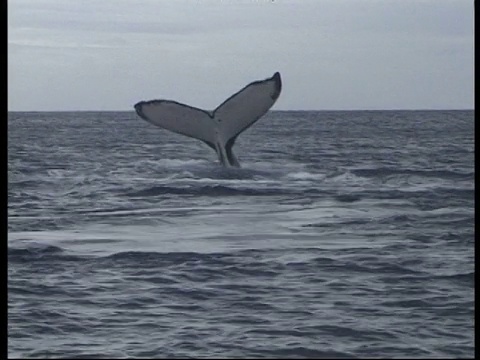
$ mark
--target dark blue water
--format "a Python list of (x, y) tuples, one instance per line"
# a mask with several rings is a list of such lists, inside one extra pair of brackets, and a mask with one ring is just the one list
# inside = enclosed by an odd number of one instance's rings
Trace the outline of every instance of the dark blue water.
[(238, 138), (235, 151), (243, 168), (226, 170), (218, 165), (215, 153), (201, 142), (164, 131), (139, 119), (134, 113), (8, 113), (8, 345), (10, 357), (238, 357), (303, 358), (326, 357), (474, 357), (474, 111), (353, 111), (349, 112), (271, 112)]

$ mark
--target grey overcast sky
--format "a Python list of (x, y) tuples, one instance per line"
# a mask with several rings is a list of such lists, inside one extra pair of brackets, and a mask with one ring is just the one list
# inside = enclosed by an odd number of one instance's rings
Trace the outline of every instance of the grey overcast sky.
[(250, 82), (272, 76), (275, 71), (280, 71), (283, 82), (282, 94), (272, 109), (283, 110), (417, 109), (473, 109), (474, 39), (474, 0), (180, 0), (8, 0), (8, 102), (10, 111), (101, 110), (133, 110), (133, 105), (140, 100), (169, 99), (212, 110), (229, 96)]

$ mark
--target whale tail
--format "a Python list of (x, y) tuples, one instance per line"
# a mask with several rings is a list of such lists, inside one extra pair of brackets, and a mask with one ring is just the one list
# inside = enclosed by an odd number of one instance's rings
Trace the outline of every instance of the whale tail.
[(143, 119), (159, 127), (200, 140), (216, 151), (219, 160), (223, 166), (229, 166), (240, 167), (239, 163), (233, 152), (232, 148), (238, 135), (251, 126), (271, 108), (278, 98), (282, 87), (280, 73), (276, 72), (271, 78), (252, 82), (231, 96), (211, 112), (169, 100), (160, 100), (142, 101), (134, 105), (137, 114)]

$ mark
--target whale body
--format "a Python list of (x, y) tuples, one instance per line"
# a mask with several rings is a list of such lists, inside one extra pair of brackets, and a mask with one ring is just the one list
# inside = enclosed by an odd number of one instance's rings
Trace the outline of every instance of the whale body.
[(272, 77), (252, 82), (228, 98), (213, 111), (208, 111), (170, 100), (159, 100), (141, 101), (134, 105), (137, 114), (143, 119), (161, 128), (190, 137), (201, 140), (216, 152), (220, 163), (226, 167), (240, 167), (239, 163), (232, 149), (237, 137), (259, 119), (274, 105), (280, 94), (282, 86), (280, 73), (276, 72)]

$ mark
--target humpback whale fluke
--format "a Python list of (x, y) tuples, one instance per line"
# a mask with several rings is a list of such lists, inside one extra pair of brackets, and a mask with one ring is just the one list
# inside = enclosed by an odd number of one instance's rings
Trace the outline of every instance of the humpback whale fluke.
[(233, 146), (238, 135), (244, 131), (258, 120), (271, 108), (278, 98), (282, 88), (280, 73), (276, 72), (271, 78), (252, 82), (231, 96), (211, 112), (169, 100), (160, 100), (142, 101), (134, 105), (137, 114), (143, 119), (159, 127), (203, 141), (210, 147), (215, 150), (222, 165), (240, 167), (239, 163), (232, 150)]

